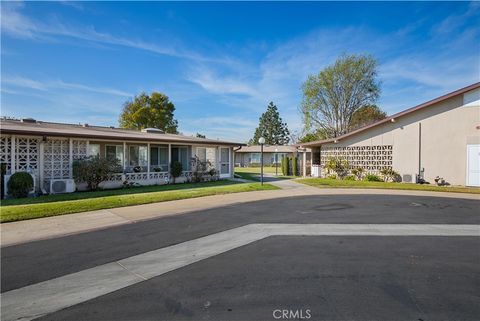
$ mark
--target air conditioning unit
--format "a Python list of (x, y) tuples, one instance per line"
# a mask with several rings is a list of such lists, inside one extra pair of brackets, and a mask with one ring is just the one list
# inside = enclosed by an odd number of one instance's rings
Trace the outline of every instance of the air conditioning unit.
[(71, 193), (75, 191), (76, 187), (75, 183), (73, 179), (53, 179), (51, 180), (50, 181), (50, 193), (52, 194)]
[(411, 174), (403, 174), (402, 177), (402, 182), (407, 183), (416, 183), (417, 181), (417, 174), (415, 173)]
[[(11, 179), (9, 178), (13, 175), (4, 175), (4, 187), (3, 185), (4, 197), (6, 198), (10, 196), (8, 193), (8, 181)], [(32, 176), (34, 184), (33, 188), (30, 192), (29, 194), (34, 194), (36, 190), (36, 185), (37, 183), (34, 175), (33, 174), (29, 174)]]

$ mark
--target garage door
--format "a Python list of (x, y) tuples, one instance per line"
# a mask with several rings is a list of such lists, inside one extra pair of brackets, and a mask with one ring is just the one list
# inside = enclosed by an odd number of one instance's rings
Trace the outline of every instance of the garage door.
[(467, 179), (466, 186), (480, 186), (480, 145), (467, 145)]

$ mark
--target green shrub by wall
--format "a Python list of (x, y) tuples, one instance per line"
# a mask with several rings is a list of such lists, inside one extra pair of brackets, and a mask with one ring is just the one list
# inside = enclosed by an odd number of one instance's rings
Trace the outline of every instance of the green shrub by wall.
[(292, 167), (292, 175), (297, 176), (298, 172), (298, 161), (296, 157), (292, 157), (291, 159)]
[(15, 172), (10, 178), (7, 184), (9, 194), (16, 198), (28, 197), (27, 196), (34, 186), (34, 182), (32, 177), (29, 173), (25, 172)]
[(282, 157), (282, 172), (284, 176), (290, 175), (289, 174), (289, 161), (288, 157)]

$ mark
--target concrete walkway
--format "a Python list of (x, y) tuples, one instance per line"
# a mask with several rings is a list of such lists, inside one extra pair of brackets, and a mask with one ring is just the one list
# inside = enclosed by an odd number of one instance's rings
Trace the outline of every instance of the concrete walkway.
[(330, 189), (322, 189), (297, 183), (293, 180), (270, 180), (269, 184), (277, 185), (282, 190), (261, 191), (216, 195), (197, 198), (180, 200), (94, 211), (58, 216), (0, 224), (1, 232), (1, 247), (38, 240), (62, 236), (111, 227), (117, 225), (134, 223), (139, 221), (219, 207), (243, 203), (279, 198), (312, 195), (357, 195), (361, 194), (372, 195), (402, 195), (444, 197), (470, 199), (479, 199), (479, 195), (455, 193), (391, 190), (359, 189), (344, 189), (340, 188)]
[(446, 236), (450, 237), (463, 236), (480, 236), (480, 225), (388, 224), (251, 224), (228, 230), (167, 247), (140, 254), (85, 270), (3, 293), (1, 297), (2, 301), (2, 320), (31, 320), (45, 315), (130, 286), (208, 258), (266, 238), (272, 236), (298, 235), (307, 236), (401, 236)]

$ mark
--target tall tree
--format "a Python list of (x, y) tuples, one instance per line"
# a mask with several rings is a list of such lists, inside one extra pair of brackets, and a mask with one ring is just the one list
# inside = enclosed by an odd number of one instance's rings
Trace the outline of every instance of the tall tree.
[(158, 92), (153, 92), (150, 96), (145, 93), (135, 96), (133, 100), (125, 102), (123, 108), (119, 121), (120, 127), (132, 129), (157, 128), (162, 130), (166, 133), (177, 133), (178, 122), (174, 118), (175, 107), (166, 95)]
[(377, 79), (377, 62), (372, 56), (366, 55), (342, 55), (334, 64), (327, 67), (321, 71), (316, 75), (310, 75), (307, 79), (302, 88), (303, 92), (303, 100), (300, 110), (303, 117), (305, 128), (308, 132), (320, 130), (326, 134), (328, 138), (336, 137), (349, 131), (349, 127), (353, 116), (356, 111), (365, 106), (374, 104), (380, 95), (380, 85)]
[(382, 119), (386, 118), (387, 114), (383, 111), (376, 105), (368, 105), (362, 107), (355, 111), (350, 122), (349, 127), (349, 131), (352, 131), (362, 127), (366, 126)]
[(286, 122), (285, 124), (279, 114), (277, 106), (271, 101), (267, 107), (267, 111), (263, 113), (259, 119), (259, 125), (256, 129), (253, 138), (249, 142), (249, 144), (256, 145), (260, 137), (265, 137), (265, 144), (272, 145), (285, 145), (289, 143), (290, 137), (289, 139), (290, 134)]

